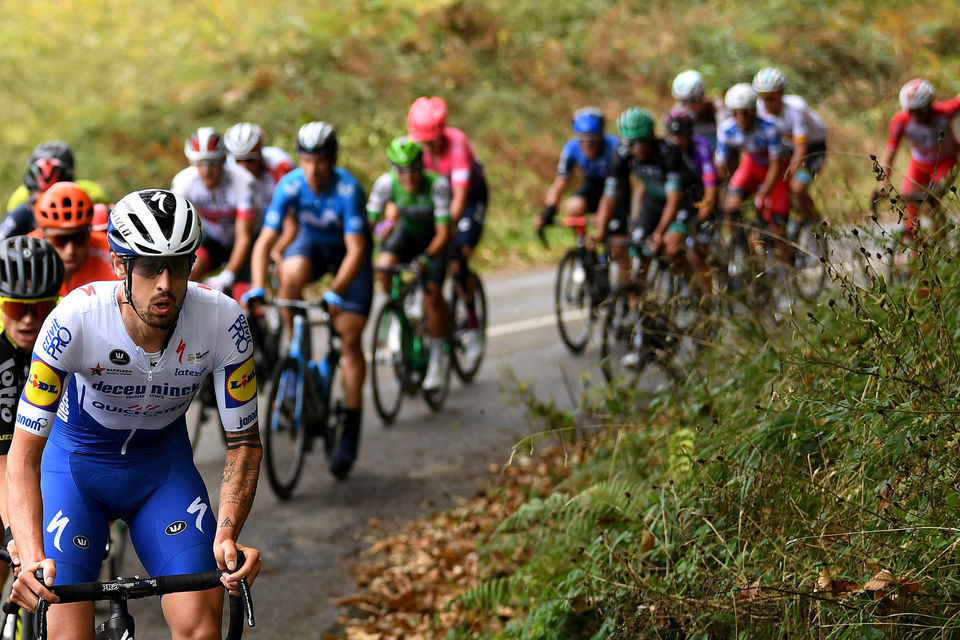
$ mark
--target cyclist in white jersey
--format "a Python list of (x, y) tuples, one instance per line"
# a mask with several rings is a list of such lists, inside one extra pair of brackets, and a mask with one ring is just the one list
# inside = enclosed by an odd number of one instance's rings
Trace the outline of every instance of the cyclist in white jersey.
[(786, 163), (785, 176), (789, 184), (794, 203), (805, 220), (815, 222), (819, 220), (819, 215), (808, 189), (824, 163), (827, 147), (827, 129), (822, 119), (800, 96), (784, 93), (786, 86), (786, 76), (777, 68), (760, 69), (751, 83), (758, 96), (757, 111), (759, 116), (775, 123), (786, 153), (789, 157)]
[[(192, 165), (173, 177), (171, 190), (193, 202), (203, 221), (203, 238), (191, 278), (219, 290), (228, 291), (237, 279), (248, 280), (249, 259), (254, 239), (258, 213), (256, 180), (250, 172), (237, 165), (226, 165), (226, 151), (221, 135), (211, 127), (201, 127), (188, 138), (185, 144), (185, 154)], [(222, 272), (208, 279), (209, 273), (223, 266)]]
[[(70, 293), (45, 320), (35, 346), (28, 381), (20, 399), (7, 470), (11, 524), (23, 568), (14, 590), (13, 601), (34, 610), (38, 596), (56, 604), (50, 585), (97, 580), (110, 520), (121, 518), (127, 523), (141, 562), (150, 576), (226, 569), (225, 585), (235, 594), (240, 577), (253, 581), (260, 567), (259, 552), (236, 543), (255, 495), (261, 454), (257, 410), (257, 390), (251, 337), (240, 305), (220, 293), (187, 281), (201, 237), (198, 213), (187, 199), (166, 190), (144, 190), (125, 195), (110, 214), (108, 236), (121, 282), (98, 282)], [(204, 378), (212, 373), (227, 442), (217, 518), (194, 462), (183, 415)], [(222, 589), (166, 595), (160, 603), (174, 639), (220, 638)], [(48, 614), (51, 637), (92, 638), (94, 610), (91, 602), (54, 606)], [(37, 568), (45, 570), (43, 586), (33, 576)], [(247, 555), (243, 566), (237, 566), (238, 548)]]

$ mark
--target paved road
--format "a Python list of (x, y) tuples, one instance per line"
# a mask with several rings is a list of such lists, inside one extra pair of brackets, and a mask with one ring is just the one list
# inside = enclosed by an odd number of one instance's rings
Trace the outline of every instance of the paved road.
[[(596, 364), (595, 350), (578, 357), (569, 355), (559, 340), (552, 313), (553, 268), (485, 275), (490, 311), (488, 357), (476, 380), (467, 388), (455, 382), (444, 410), (434, 415), (419, 398), (408, 397), (393, 427), (383, 429), (368, 397), (360, 458), (348, 482), (338, 483), (326, 472), (321, 453), (312, 454), (292, 501), (278, 502), (263, 475), (255, 506), (243, 533), (243, 542), (262, 549), (265, 568), (254, 588), (258, 625), (248, 636), (259, 638), (319, 637), (335, 628), (338, 612), (329, 599), (356, 592), (348, 570), (353, 555), (365, 546), (363, 538), (371, 533), (370, 518), (379, 518), (391, 526), (454, 505), (456, 496), (471, 496), (489, 464), (508, 461), (513, 443), (530, 432), (523, 409), (511, 402), (511, 390), (504, 387), (504, 373), (511, 368), (518, 379), (533, 382), (541, 397), (553, 397), (561, 407), (572, 404), (563, 377), (579, 383), (579, 372)], [(200, 438), (199, 466), (212, 492), (218, 489), (223, 457), (221, 441), (210, 429)], [(130, 607), (137, 619), (140, 639), (169, 638), (159, 618), (156, 601), (138, 601)], [(133, 559), (124, 573), (143, 572)]]

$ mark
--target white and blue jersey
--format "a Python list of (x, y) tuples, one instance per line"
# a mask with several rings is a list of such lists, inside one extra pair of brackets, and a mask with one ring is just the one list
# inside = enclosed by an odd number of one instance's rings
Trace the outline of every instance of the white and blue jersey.
[(758, 166), (768, 166), (771, 158), (781, 156), (783, 149), (783, 144), (779, 133), (776, 124), (759, 116), (755, 118), (755, 125), (750, 132), (742, 132), (731, 115), (718, 128), (716, 159), (718, 165), (725, 165), (730, 156), (730, 152), (738, 150), (749, 155)]
[(572, 177), (573, 168), (577, 166), (586, 180), (604, 180), (609, 173), (615, 152), (619, 144), (617, 138), (610, 134), (604, 134), (604, 140), (605, 144), (603, 149), (596, 158), (592, 159), (587, 158), (581, 148), (577, 138), (570, 139), (563, 147), (557, 169), (557, 175), (564, 178)]
[(144, 566), (152, 576), (215, 569), (212, 545), (216, 522), (205, 487), (194, 465), (184, 415), (201, 382), (212, 373), (222, 423), (227, 431), (243, 431), (258, 424), (257, 383), (253, 361), (253, 345), (245, 316), (235, 301), (200, 284), (189, 282), (179, 319), (164, 350), (150, 355), (135, 343), (124, 326), (117, 294), (120, 282), (96, 282), (69, 293), (45, 320), (35, 346), (28, 380), (20, 399), (15, 427), (48, 439), (40, 468), (44, 511), (45, 553), (57, 562), (59, 584), (97, 579), (110, 519), (122, 518), (127, 522)]

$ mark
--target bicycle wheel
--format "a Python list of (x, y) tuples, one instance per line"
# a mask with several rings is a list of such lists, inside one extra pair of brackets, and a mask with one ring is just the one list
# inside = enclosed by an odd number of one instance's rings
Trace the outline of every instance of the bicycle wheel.
[(799, 296), (808, 301), (812, 302), (816, 301), (822, 291), (827, 275), (827, 240), (824, 234), (822, 226), (804, 222), (799, 225), (796, 234), (796, 238), (791, 239), (793, 246), (793, 254), (791, 279), (795, 290)]
[[(475, 273), (471, 272), (470, 277), (474, 293), (474, 309), (478, 327), (474, 330), (468, 329), (466, 305), (457, 292), (456, 282), (451, 278), (452, 292), (449, 298), (450, 302), (449, 317), (453, 325), (453, 347), (451, 356), (454, 369), (460, 380), (465, 383), (470, 382), (478, 372), (485, 353), (487, 317), (487, 302), (481, 278)], [(477, 341), (476, 345), (472, 344), (473, 339)]]
[(284, 500), (289, 498), (300, 476), (306, 451), (307, 431), (303, 422), (307, 397), (306, 371), (300, 372), (299, 361), (288, 357), (279, 364), (272, 375), (267, 394), (270, 403), (268, 408), (267, 419), (262, 430), (267, 473), (271, 487), (279, 499)]
[(640, 312), (643, 296), (643, 286), (633, 282), (628, 282), (618, 286), (602, 306), (602, 329), (599, 348), (600, 352), (599, 366), (606, 381), (611, 384), (617, 384), (634, 387), (643, 369), (649, 361), (651, 354), (650, 350), (644, 347)]
[(569, 350), (576, 354), (582, 352), (588, 342), (595, 317), (595, 303), (589, 270), (583, 261), (584, 251), (576, 249), (570, 249), (559, 263), (555, 287), (555, 310), (559, 332), (562, 340)]
[(339, 354), (331, 360), (329, 376), (329, 386), (325, 401), (324, 414), (326, 422), (326, 427), (324, 435), (324, 454), (328, 461), (339, 439), (343, 422), (343, 412), (345, 408), (345, 399), (342, 374), (342, 370), (339, 364)]
[(400, 409), (406, 382), (406, 365), (403, 349), (404, 341), (402, 315), (402, 308), (395, 300), (390, 300), (379, 310), (374, 326), (373, 334), (371, 380), (375, 408), (385, 427), (391, 425)]

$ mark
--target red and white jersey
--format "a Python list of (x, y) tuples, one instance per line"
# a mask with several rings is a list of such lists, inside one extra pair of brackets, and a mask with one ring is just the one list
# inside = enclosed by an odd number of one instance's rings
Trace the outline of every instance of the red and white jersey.
[[(268, 146), (262, 149), (262, 160), (265, 170), (256, 178), (258, 198), (257, 204), (260, 211), (264, 213), (269, 206), (276, 186), (280, 179), (295, 167), (291, 156), (279, 147)], [(237, 166), (235, 159), (228, 155), (227, 164)]]
[(423, 156), (425, 168), (440, 174), (448, 179), (453, 188), (474, 186), (483, 180), (483, 170), (466, 135), (460, 130), (450, 127), (445, 127), (443, 135), (446, 141), (444, 152), (439, 156), (432, 156), (425, 145)]
[(888, 135), (887, 148), (895, 150), (903, 138), (907, 139), (912, 158), (915, 162), (933, 164), (940, 160), (956, 158), (960, 144), (952, 128), (952, 121), (960, 111), (960, 95), (950, 100), (932, 102), (930, 121), (921, 123), (910, 117), (909, 112), (901, 111), (894, 115), (890, 123)]
[(212, 238), (223, 245), (232, 246), (235, 236), (235, 221), (239, 219), (256, 220), (259, 211), (256, 179), (250, 172), (240, 166), (224, 164), (221, 181), (212, 191), (206, 187), (196, 167), (190, 166), (178, 173), (172, 181), (171, 190), (191, 201), (196, 207), (201, 218), (204, 235)]

